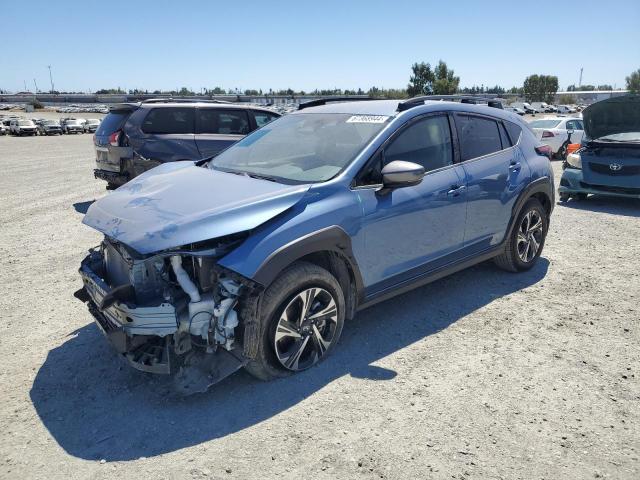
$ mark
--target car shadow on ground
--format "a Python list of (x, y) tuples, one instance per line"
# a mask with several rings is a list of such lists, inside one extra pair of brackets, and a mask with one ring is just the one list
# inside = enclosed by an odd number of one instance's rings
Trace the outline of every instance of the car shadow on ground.
[(367, 381), (387, 381), (402, 373), (376, 366), (373, 363), (449, 326), (465, 316), (497, 299), (538, 283), (546, 274), (550, 262), (542, 258), (532, 270), (519, 274), (505, 273), (489, 263), (482, 264), (364, 310), (345, 326), (341, 340), (334, 354), (320, 365), (294, 376), (270, 382), (260, 382), (241, 370), (204, 393), (182, 399), (170, 394), (167, 381), (133, 370), (116, 357), (93, 324), (89, 324), (70, 334), (68, 340), (50, 352), (36, 375), (30, 394), (34, 407), (49, 432), (65, 451), (79, 458), (124, 461), (163, 454), (226, 436), (258, 424), (296, 405), (334, 380), (347, 375)]
[(607, 213), (632, 217), (640, 217), (640, 199), (615, 197), (595, 196), (590, 196), (583, 200), (579, 200), (571, 199), (565, 202), (558, 202), (559, 206), (580, 210), (597, 212), (602, 213)]
[(86, 214), (89, 208), (95, 201), (96, 200), (92, 200), (90, 201), (78, 202), (73, 204), (75, 211), (82, 214)]

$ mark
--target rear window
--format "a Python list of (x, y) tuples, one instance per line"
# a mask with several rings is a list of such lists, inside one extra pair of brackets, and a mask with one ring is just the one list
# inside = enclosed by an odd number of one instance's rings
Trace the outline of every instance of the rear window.
[(529, 124), (531, 128), (554, 128), (562, 121), (560, 120), (536, 120), (529, 123)]
[(126, 111), (119, 112), (112, 112), (107, 115), (101, 122), (99, 127), (96, 132), (96, 136), (105, 135), (110, 135), (122, 127), (122, 126), (130, 114), (132, 112)]
[(185, 134), (194, 133), (194, 129), (195, 109), (191, 108), (157, 108), (150, 111), (145, 118), (142, 125), (142, 131), (146, 133), (157, 134)]
[(487, 155), (502, 150), (502, 146), (497, 122), (491, 119), (473, 116), (462, 115), (458, 114), (456, 117), (456, 125), (460, 139), (461, 155), (463, 161)]
[(246, 135), (250, 131), (247, 111), (242, 110), (204, 109), (198, 109), (198, 133), (229, 135)]

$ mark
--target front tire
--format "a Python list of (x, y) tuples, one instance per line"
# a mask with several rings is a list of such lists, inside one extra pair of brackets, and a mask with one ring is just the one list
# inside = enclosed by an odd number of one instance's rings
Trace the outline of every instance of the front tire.
[(511, 272), (519, 272), (531, 269), (536, 263), (542, 252), (548, 229), (548, 215), (541, 203), (536, 198), (531, 198), (525, 204), (519, 213), (511, 233), (506, 243), (504, 252), (498, 256), (494, 260), (498, 267)]
[(296, 262), (285, 270), (265, 291), (261, 303), (258, 321), (260, 326), (259, 344), (256, 358), (245, 367), (252, 375), (262, 380), (269, 380), (287, 376), (309, 368), (326, 358), (334, 349), (340, 337), (344, 323), (345, 309), (344, 295), (337, 280), (326, 270), (314, 264), (303, 262)]

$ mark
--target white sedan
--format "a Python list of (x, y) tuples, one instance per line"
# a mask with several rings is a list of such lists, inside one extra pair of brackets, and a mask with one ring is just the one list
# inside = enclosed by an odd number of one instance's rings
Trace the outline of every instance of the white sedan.
[[(569, 143), (580, 143), (583, 136), (583, 124), (582, 120), (577, 118), (557, 117), (548, 117), (543, 119), (534, 120), (528, 123), (538, 139), (542, 142), (550, 146), (554, 155), (562, 159), (566, 158), (566, 150)], [(568, 133), (569, 129), (573, 131), (569, 142)]]

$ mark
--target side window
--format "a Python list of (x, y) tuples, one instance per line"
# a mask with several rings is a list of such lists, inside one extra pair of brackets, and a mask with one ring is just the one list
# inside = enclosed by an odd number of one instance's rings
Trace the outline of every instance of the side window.
[(157, 134), (186, 134), (194, 132), (194, 108), (157, 108), (151, 110), (144, 119), (142, 126), (142, 131), (146, 133)]
[(266, 112), (260, 111), (252, 111), (258, 129), (270, 122), (278, 118), (277, 115)]
[(384, 158), (385, 164), (395, 160), (400, 160), (412, 162), (422, 165), (427, 172), (453, 164), (453, 156), (451, 136), (448, 118), (443, 115), (430, 117), (418, 121), (401, 132), (384, 150)]
[(483, 156), (502, 150), (500, 135), (497, 122), (490, 119), (475, 116), (456, 114), (456, 123), (461, 151), (461, 156), (463, 161)]
[(232, 134), (245, 135), (249, 132), (249, 125), (247, 112), (243, 110), (204, 109), (198, 109), (198, 133), (219, 134), (228, 135)]
[(508, 121), (504, 121), (504, 124), (511, 140), (512, 145), (516, 145), (518, 143), (521, 133), (521, 127), (513, 123)]
[(499, 129), (502, 146), (503, 150), (511, 147), (512, 146), (508, 137), (507, 133), (503, 124), (499, 122)]
[(571, 120), (566, 122), (566, 129), (568, 130), (572, 129), (573, 130), (583, 130), (583, 125), (581, 124), (583, 123), (578, 120)]

